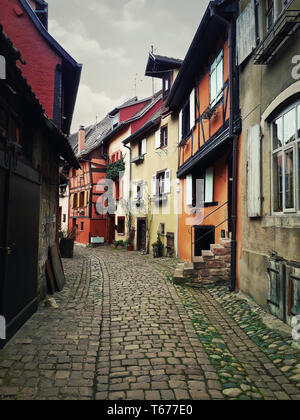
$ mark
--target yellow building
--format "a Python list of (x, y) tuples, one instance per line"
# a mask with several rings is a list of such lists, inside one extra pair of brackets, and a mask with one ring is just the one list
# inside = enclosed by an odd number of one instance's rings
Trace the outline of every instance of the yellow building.
[(164, 107), (164, 102), (181, 65), (182, 61), (150, 54), (145, 75), (162, 79), (162, 106), (150, 120), (124, 142), (131, 150), (131, 209), (132, 225), (135, 229), (135, 249), (153, 252), (153, 244), (157, 243), (158, 239), (163, 243), (163, 256), (177, 256), (177, 203), (178, 187), (176, 174), (178, 167), (178, 122)]

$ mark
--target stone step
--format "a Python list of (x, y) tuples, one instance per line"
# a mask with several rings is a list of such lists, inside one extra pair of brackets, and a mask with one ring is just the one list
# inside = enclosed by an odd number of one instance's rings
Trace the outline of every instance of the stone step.
[(204, 260), (213, 259), (214, 257), (214, 253), (210, 252), (212, 251), (207, 250), (203, 250), (202, 252), (202, 256)]
[(219, 243), (226, 248), (231, 248), (231, 239), (227, 238), (220, 238)]

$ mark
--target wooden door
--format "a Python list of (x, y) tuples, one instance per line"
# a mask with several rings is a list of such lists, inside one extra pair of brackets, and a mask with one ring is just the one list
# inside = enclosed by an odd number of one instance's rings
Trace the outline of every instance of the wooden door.
[(110, 215), (109, 218), (109, 244), (113, 244), (113, 243), (115, 240), (115, 228), (116, 224), (115, 219), (115, 215)]
[(137, 249), (140, 251), (146, 251), (146, 219), (138, 219), (137, 222)]
[[(8, 340), (37, 309), (38, 244), (39, 238), (40, 188), (39, 173), (29, 166), (12, 158), (7, 159), (8, 154), (0, 151), (0, 188), (0, 204), (0, 229), (1, 233), (0, 252), (1, 263), (0, 268), (0, 315), (4, 316), (6, 321), (6, 335)], [(0, 346), (5, 343), (0, 342)]]

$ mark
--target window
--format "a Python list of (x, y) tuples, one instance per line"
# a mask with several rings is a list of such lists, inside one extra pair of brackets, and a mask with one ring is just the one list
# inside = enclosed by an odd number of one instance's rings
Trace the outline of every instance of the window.
[(182, 112), (182, 134), (184, 138), (188, 136), (190, 132), (190, 102), (188, 101), (185, 105)]
[(78, 195), (76, 192), (73, 196), (73, 200), (72, 207), (74, 209), (78, 208)]
[(163, 79), (163, 97), (165, 98), (168, 94), (170, 90), (171, 86), (171, 78), (172, 76), (170, 72), (166, 74)]
[(141, 157), (145, 155), (147, 151), (147, 141), (148, 140), (144, 139), (140, 141), (139, 140), (138, 147), (138, 156)]
[(267, 31), (271, 28), (274, 22), (274, 1), (272, 0), (266, 0), (266, 17)]
[(213, 63), (210, 69), (210, 106), (214, 106), (221, 98), (223, 96), (224, 74), (223, 49)]
[(85, 196), (85, 192), (81, 192), (79, 198), (79, 206), (80, 208), (84, 207)]
[(161, 148), (166, 147), (167, 147), (168, 143), (168, 127), (167, 125), (161, 128), (161, 133), (160, 144)]
[(84, 230), (84, 222), (81, 222), (81, 232), (85, 231)]
[(272, 212), (279, 213), (300, 212), (300, 155), (300, 102), (281, 114), (272, 124)]
[(63, 214), (63, 223), (66, 223), (66, 214)]
[(191, 174), (186, 177), (185, 189), (186, 191), (186, 205), (190, 206), (197, 207), (203, 203), (208, 205), (214, 202), (214, 169), (211, 167), (205, 170), (204, 172), (197, 174), (197, 176)]
[(169, 170), (165, 170), (167, 171), (162, 171), (152, 176), (152, 195), (161, 199), (167, 194), (171, 193), (171, 171)]
[(168, 126), (166, 125), (162, 127), (160, 128), (162, 129), (157, 130), (155, 134), (155, 149), (157, 149), (165, 147), (168, 145)]
[(117, 233), (120, 235), (124, 235), (125, 233), (125, 217), (118, 217)]

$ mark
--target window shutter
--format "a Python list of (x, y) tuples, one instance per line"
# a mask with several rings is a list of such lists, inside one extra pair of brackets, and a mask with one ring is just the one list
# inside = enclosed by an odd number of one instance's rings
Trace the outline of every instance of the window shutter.
[(81, 207), (80, 206), (80, 193), (78, 193), (77, 196), (77, 208)]
[(159, 131), (158, 129), (155, 133), (155, 149), (159, 149), (161, 145), (160, 129)]
[(156, 175), (153, 175), (152, 178), (152, 196), (156, 196), (157, 194), (157, 180)]
[(133, 198), (136, 199), (138, 198), (138, 188), (137, 184), (134, 184), (133, 187)]
[(192, 206), (193, 200), (193, 179), (192, 175), (187, 175), (186, 180), (186, 205)]
[(170, 193), (171, 191), (171, 170), (167, 170), (165, 173), (165, 178), (164, 193)]
[(88, 191), (85, 191), (84, 194), (84, 206), (87, 206), (87, 203), (88, 199), (87, 201), (88, 197)]
[(195, 124), (195, 89), (193, 89), (190, 95), (190, 129), (192, 130), (194, 128)]
[(207, 170), (206, 168), (205, 181), (205, 201), (206, 203), (210, 203), (213, 202), (213, 194), (214, 176), (214, 169), (212, 168), (208, 168)]
[(178, 135), (178, 143), (180, 143), (182, 139), (182, 119), (183, 115), (182, 111), (180, 111), (179, 115), (178, 128), (179, 126)]
[(73, 209), (74, 209), (74, 196), (72, 193), (71, 198), (70, 208)]
[(236, 36), (238, 46), (237, 44), (238, 66), (252, 53), (256, 46), (256, 34), (255, 11), (255, 0), (251, 0), (247, 6), (237, 19)]
[(146, 154), (147, 152), (147, 140), (145, 139), (142, 140), (141, 152), (142, 156)]
[(253, 126), (248, 129), (247, 167), (248, 173), (248, 189), (247, 193), (248, 205), (248, 217), (257, 217), (261, 216), (261, 162), (260, 139), (260, 127), (258, 123), (257, 125)]

